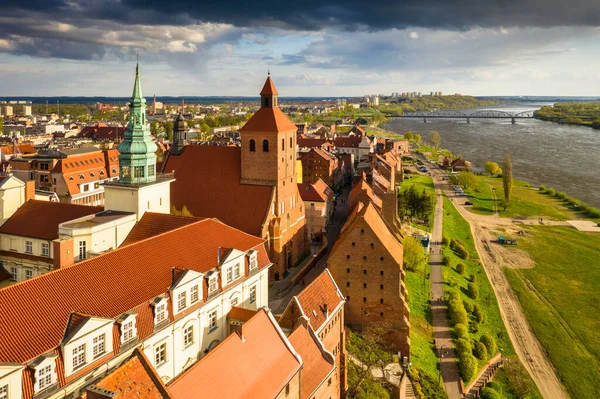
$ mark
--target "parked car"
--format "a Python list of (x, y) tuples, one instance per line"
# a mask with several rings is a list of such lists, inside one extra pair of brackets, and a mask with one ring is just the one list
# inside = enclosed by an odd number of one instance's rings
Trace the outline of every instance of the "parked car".
[(474, 204), (470, 201), (466, 201), (464, 205), (472, 205)]

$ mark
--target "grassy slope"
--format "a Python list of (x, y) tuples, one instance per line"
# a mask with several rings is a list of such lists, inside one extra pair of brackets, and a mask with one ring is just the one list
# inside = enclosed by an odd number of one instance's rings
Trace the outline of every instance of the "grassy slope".
[[(465, 289), (468, 283), (467, 278), (472, 274), (477, 275), (477, 284), (479, 291), (479, 296), (477, 300), (470, 299), (465, 293), (461, 294), (462, 299), (469, 301), (473, 304), (477, 303), (485, 313), (487, 317), (484, 323), (479, 324), (479, 332), (470, 334), (472, 339), (479, 339), (482, 333), (488, 332), (495, 337), (499, 351), (506, 357), (517, 359), (515, 352), (502, 319), (495, 294), (482, 266), (480, 265), (468, 222), (462, 217), (451, 203), (448, 198), (444, 197), (444, 209), (443, 232), (444, 237), (460, 239), (465, 245), (470, 254), (468, 262), (459, 258), (448, 248), (444, 248), (444, 255), (450, 256), (452, 268), (444, 267), (443, 272), (444, 282), (450, 286), (445, 289)], [(456, 272), (455, 267), (459, 263), (464, 263), (466, 267), (465, 273), (462, 275)], [(497, 382), (505, 387), (505, 391), (510, 391), (506, 381), (501, 380)], [(536, 391), (530, 398), (541, 398), (540, 394)], [(487, 359), (479, 361), (479, 369), (486, 363)]]
[[(500, 206), (498, 210), (500, 216), (513, 218), (524, 217), (543, 217), (555, 220), (563, 220), (576, 219), (577, 217), (575, 213), (563, 206), (560, 200), (541, 194), (538, 190), (530, 188), (527, 183), (517, 180), (513, 181), (512, 199), (505, 212)], [(489, 215), (493, 213), (494, 206), (493, 187), (495, 189), (497, 200), (503, 199), (503, 187), (501, 178), (485, 176), (477, 176), (478, 180), (477, 184), (473, 187), (466, 191), (474, 205), (472, 211), (475, 213)]]
[[(401, 191), (405, 191), (409, 186), (415, 186), (415, 189), (420, 193), (425, 189), (431, 197), (431, 198), (435, 198), (434, 184), (433, 180), (430, 176), (420, 175), (415, 174), (413, 177), (404, 181), (401, 186)], [(432, 232), (432, 227), (415, 223), (411, 223), (413, 226), (429, 232)], [(435, 209), (433, 206), (432, 210), (429, 216), (429, 220), (433, 223)]]
[[(507, 276), (521, 303), (527, 317), (536, 335), (547, 351), (561, 378), (574, 398), (587, 398), (600, 397), (600, 389), (597, 384), (600, 379), (600, 307), (598, 303), (598, 293), (600, 286), (600, 235), (581, 232), (569, 228), (540, 226), (530, 228), (531, 236), (524, 237), (519, 245), (531, 255), (536, 265), (534, 269), (506, 270)], [(538, 297), (528, 288), (527, 282), (538, 292)]]

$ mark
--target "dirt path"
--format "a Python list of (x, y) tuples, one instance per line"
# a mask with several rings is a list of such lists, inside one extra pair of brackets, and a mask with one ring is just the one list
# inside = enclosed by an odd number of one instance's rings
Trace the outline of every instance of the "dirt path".
[[(453, 193), (447, 190), (447, 194), (460, 213), (470, 224), (472, 233), (478, 254), (497, 297), (501, 314), (516, 352), (535, 382), (542, 395), (546, 399), (557, 399), (568, 398), (552, 364), (528, 323), (522, 309), (503, 272), (503, 266), (523, 267), (520, 263), (526, 259), (512, 259), (495, 244), (490, 242), (493, 229), (504, 228), (508, 226), (515, 226), (515, 221), (501, 218), (496, 215), (488, 216), (473, 214), (457, 203), (460, 197), (454, 197)], [(537, 220), (527, 220), (517, 221), (523, 224), (538, 224)], [(563, 221), (551, 224), (562, 225)], [(436, 177), (441, 178), (438, 171)]]

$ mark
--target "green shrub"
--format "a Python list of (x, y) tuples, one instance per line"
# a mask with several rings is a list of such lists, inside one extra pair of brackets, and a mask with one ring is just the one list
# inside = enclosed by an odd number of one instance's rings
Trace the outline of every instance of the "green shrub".
[(495, 390), (489, 387), (484, 387), (481, 391), (480, 398), (483, 399), (502, 399), (502, 395)]
[(475, 304), (474, 307), (473, 314), (474, 318), (477, 323), (484, 323), (485, 321), (485, 313), (483, 312), (478, 304)]
[(477, 299), (479, 295), (479, 293), (477, 285), (473, 283), (468, 283), (467, 288), (467, 294), (470, 298), (475, 299)]
[(465, 300), (463, 300), (463, 305), (467, 313), (472, 314), (474, 310), (474, 305), (469, 302)]
[(473, 283), (476, 283), (476, 276), (475, 274), (471, 274), (469, 278), (469, 281)]
[(487, 349), (485, 345), (480, 342), (475, 342), (473, 346), (473, 354), (477, 359), (481, 360), (485, 360), (488, 356)]
[(456, 271), (460, 274), (463, 274), (465, 271), (466, 267), (463, 263), (459, 263), (456, 267)]
[(459, 356), (459, 370), (462, 380), (466, 382), (470, 381), (474, 376), (476, 372), (477, 368), (477, 363), (475, 359), (471, 353), (464, 353)]
[(442, 237), (442, 245), (444, 246), (448, 246), (448, 238), (446, 237)]
[(442, 265), (446, 266), (450, 266), (451, 262), (451, 260), (449, 256), (444, 256), (442, 260)]
[(586, 213), (587, 215), (588, 216), (592, 218), (600, 218), (600, 211), (599, 209), (590, 207), (587, 211)]
[(457, 247), (454, 252), (456, 253), (456, 255), (463, 259), (468, 259), (469, 255), (469, 254), (468, 250), (464, 247)]
[(556, 192), (553, 188), (549, 188), (544, 192), (547, 194), (551, 196), (555, 196)]
[(540, 184), (539, 191), (541, 191), (543, 193), (545, 192), (547, 188), (545, 187), (547, 186), (541, 185)]
[(462, 338), (458, 338), (455, 343), (457, 354), (459, 355), (463, 353), (468, 353), (469, 355), (472, 351), (472, 347), (470, 343), (467, 339)]
[(453, 290), (449, 292), (449, 301), (456, 300), (460, 300), (461, 296), (460, 297), (460, 292), (456, 290)]
[(563, 192), (557, 192), (556, 195), (559, 199), (564, 200), (567, 198), (567, 194)]
[(458, 247), (464, 247), (464, 243), (461, 240), (452, 238), (450, 242), (450, 247), (453, 251), (454, 250)]
[(457, 339), (464, 338), (464, 339), (468, 339), (469, 336), (467, 328), (464, 324), (459, 324), (461, 323), (454, 325), (454, 332)]
[(469, 332), (473, 334), (475, 334), (479, 332), (479, 327), (477, 322), (475, 322), (471, 321), (470, 323), (469, 321)]
[(462, 301), (456, 300), (451, 300), (449, 304), (449, 309), (450, 319), (453, 326), (460, 324), (467, 325), (468, 321), (468, 316), (466, 311), (463, 306)]
[(484, 333), (480, 338), (479, 342), (481, 342), (486, 348), (488, 353), (492, 356), (494, 356), (497, 352), (497, 346), (494, 338), (488, 333)]

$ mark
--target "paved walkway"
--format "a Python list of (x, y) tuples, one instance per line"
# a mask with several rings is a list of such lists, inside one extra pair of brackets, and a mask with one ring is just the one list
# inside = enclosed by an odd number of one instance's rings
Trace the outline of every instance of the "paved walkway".
[[(269, 306), (274, 314), (278, 314), (283, 312), (293, 296), (297, 295), (301, 290), (318, 276), (324, 269), (329, 255), (340, 233), (342, 227), (346, 222), (348, 214), (348, 205), (347, 200), (352, 187), (346, 186), (342, 189), (341, 198), (338, 198), (333, 217), (327, 228), (327, 234), (328, 246), (327, 251), (314, 268), (309, 271), (305, 277), (305, 285), (298, 281), (295, 286), (291, 287), (292, 274), (281, 280), (273, 283), (269, 288)], [(300, 267), (294, 269), (300, 270)]]
[(444, 299), (444, 290), (442, 274), (441, 251), (443, 212), (443, 201), (441, 196), (440, 181), (434, 177), (435, 190), (437, 198), (434, 219), (430, 260), (431, 277), (430, 282), (432, 304), (434, 336), (438, 355), (441, 359), (440, 367), (445, 389), (448, 395), (449, 399), (460, 399), (462, 396), (459, 380), (459, 373), (451, 335), (447, 313), (447, 307)]
[[(401, 366), (398, 362), (393, 362), (388, 364), (383, 367), (371, 367), (369, 371), (374, 378), (380, 379), (384, 379), (392, 385), (399, 386), (403, 371)], [(368, 367), (357, 358), (348, 352), (348, 358), (355, 364), (361, 368), (366, 370)]]

